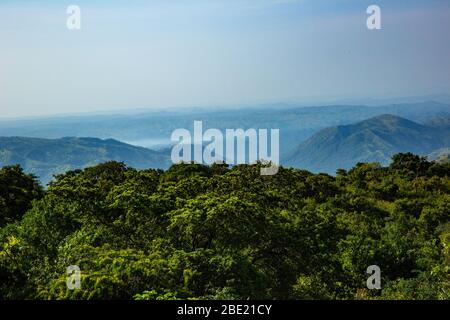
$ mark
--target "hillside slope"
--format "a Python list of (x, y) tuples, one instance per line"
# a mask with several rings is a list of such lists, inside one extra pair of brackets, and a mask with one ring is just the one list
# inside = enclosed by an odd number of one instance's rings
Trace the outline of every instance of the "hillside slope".
[(35, 174), (43, 183), (47, 183), (51, 179), (54, 174), (61, 173), (70, 170), (82, 168), (111, 160), (120, 161), (130, 166), (138, 168), (167, 168), (170, 164), (170, 157), (164, 153), (130, 145), (111, 139), (103, 140), (95, 138), (72, 138), (50, 139), (31, 138), (21, 137), (0, 137), (0, 167), (8, 165), (19, 164), (24, 168), (26, 172)]
[(411, 152), (424, 155), (428, 154), (436, 150), (450, 145), (449, 127), (435, 127), (422, 125), (394, 115), (381, 115), (355, 124), (332, 127), (322, 130), (300, 145), (285, 163), (295, 167), (299, 167), (314, 171), (333, 173), (339, 168), (347, 169), (359, 162), (379, 162), (386, 165), (393, 154), (401, 152)]

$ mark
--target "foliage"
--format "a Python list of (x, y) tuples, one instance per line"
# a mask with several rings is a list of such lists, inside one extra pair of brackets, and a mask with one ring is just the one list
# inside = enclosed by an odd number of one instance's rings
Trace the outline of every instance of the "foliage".
[[(44, 192), (32, 176), (25, 175), (18, 166), (0, 169), (0, 299), (128, 299), (151, 300), (192, 299), (450, 299), (450, 172), (448, 164), (435, 163), (411, 154), (398, 154), (388, 168), (373, 164), (361, 163), (348, 171), (339, 170), (336, 177), (281, 167), (275, 176), (260, 176), (260, 164), (235, 166), (184, 164), (174, 165), (168, 170), (135, 170), (115, 161), (96, 166), (59, 175)], [(369, 265), (379, 265), (382, 272), (382, 290), (366, 289), (366, 270)], [(81, 289), (68, 289), (66, 267), (77, 264), (81, 270)]]
[(0, 169), (0, 228), (5, 225), (20, 220), (27, 210), (30, 209), (32, 200), (42, 198), (42, 189), (33, 175), (29, 175), (24, 173), (20, 166), (8, 166)]

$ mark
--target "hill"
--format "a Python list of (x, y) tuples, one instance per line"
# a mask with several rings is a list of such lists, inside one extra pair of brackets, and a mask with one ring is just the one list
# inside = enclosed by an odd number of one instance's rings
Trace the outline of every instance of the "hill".
[(393, 114), (419, 123), (423, 123), (439, 115), (450, 114), (450, 105), (429, 101), (428, 102), (401, 104), (392, 104), (380, 106), (348, 105), (315, 106), (307, 107), (296, 104), (274, 104), (228, 109), (215, 108), (159, 111), (144, 111), (133, 114), (110, 114), (67, 116), (48, 118), (5, 120), (0, 120), (0, 136), (19, 136), (56, 139), (68, 136), (83, 137), (93, 137), (102, 139), (111, 138), (131, 144), (153, 149), (160, 146), (167, 147), (170, 143), (170, 135), (175, 129), (184, 128), (192, 130), (194, 120), (201, 120), (205, 130), (209, 128), (216, 128), (222, 131), (231, 128), (280, 129), (280, 150), (283, 156), (293, 153), (294, 148), (320, 130), (333, 126), (346, 125), (384, 114)]
[(381, 115), (355, 124), (332, 127), (322, 130), (300, 145), (285, 163), (295, 167), (299, 167), (318, 172), (335, 173), (336, 169), (341, 168), (347, 169), (359, 162), (379, 162), (383, 164), (388, 164), (392, 155), (401, 152), (412, 152), (417, 154), (426, 155), (436, 150), (450, 145), (450, 137), (448, 127), (436, 127), (423, 125), (394, 115)]
[(443, 113), (439, 113), (429, 118), (424, 124), (435, 127), (449, 127), (450, 125), (450, 113), (444, 112)]
[(46, 183), (51, 180), (54, 174), (62, 173), (69, 170), (78, 169), (94, 165), (103, 162), (113, 160), (123, 162), (128, 165), (138, 168), (167, 168), (170, 164), (170, 157), (165, 153), (134, 146), (111, 139), (103, 140), (95, 138), (75, 138), (69, 137), (58, 139), (49, 139), (18, 137), (0, 137), (0, 166), (19, 164), (23, 167), (26, 172), (32, 173), (39, 177), (42, 182)]

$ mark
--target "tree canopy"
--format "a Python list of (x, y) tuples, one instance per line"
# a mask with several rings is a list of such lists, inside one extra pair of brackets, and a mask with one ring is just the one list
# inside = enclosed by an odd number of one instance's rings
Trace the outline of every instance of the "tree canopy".
[[(0, 299), (302, 299), (450, 299), (450, 164), (435, 163), (411, 154), (398, 154), (388, 168), (375, 163), (360, 163), (349, 171), (339, 170), (335, 176), (282, 167), (275, 176), (260, 176), (260, 164), (230, 167), (223, 165), (177, 164), (166, 170), (137, 170), (116, 162), (109, 162), (82, 170), (71, 171), (56, 177), (45, 190), (39, 186), (34, 177), (24, 174), (20, 167), (6, 167), (0, 170)], [(382, 275), (382, 290), (368, 290), (366, 268), (371, 265), (379, 265)], [(81, 289), (70, 290), (66, 284), (66, 267), (77, 264), (81, 271)]]

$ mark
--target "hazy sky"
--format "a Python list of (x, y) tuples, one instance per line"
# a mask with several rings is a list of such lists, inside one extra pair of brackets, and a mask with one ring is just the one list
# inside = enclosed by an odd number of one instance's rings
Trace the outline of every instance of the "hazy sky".
[[(300, 101), (312, 98), (337, 98), (403, 96), (450, 92), (450, 0), (339, 0), (208, 0), (104, 1), (96, 0), (48, 1), (0, 0), (0, 117), (27, 116), (152, 107), (228, 105)], [(371, 4), (380, 5), (382, 12), (382, 30), (370, 31), (366, 28), (367, 8)], [(67, 8), (71, 3), (81, 7), (81, 31), (69, 31), (66, 26)]]

